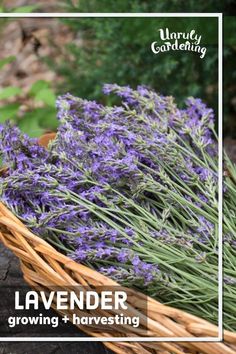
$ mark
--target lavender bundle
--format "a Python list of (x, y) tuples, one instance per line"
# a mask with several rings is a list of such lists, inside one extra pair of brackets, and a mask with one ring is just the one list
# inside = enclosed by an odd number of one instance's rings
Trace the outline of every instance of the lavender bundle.
[[(116, 93), (121, 99), (121, 106), (107, 106), (75, 97), (69, 94), (59, 97), (57, 105), (60, 124), (56, 138), (46, 150), (9, 123), (0, 128), (1, 141), (0, 145), (4, 163), (8, 168), (8, 173), (0, 179), (0, 200), (36, 234), (42, 237), (73, 259), (97, 270), (123, 285), (136, 288), (161, 301), (217, 323), (218, 309), (218, 178), (217, 138), (214, 129), (214, 113), (199, 99), (189, 98), (184, 109), (178, 108), (172, 97), (161, 96), (149, 89), (141, 86), (134, 90), (130, 88), (107, 84), (104, 88), (104, 94)], [(235, 168), (227, 158), (227, 173), (224, 190), (224, 248), (225, 328), (236, 329), (235, 319), (236, 311), (234, 304), (236, 293), (236, 258), (235, 187), (236, 173)]]

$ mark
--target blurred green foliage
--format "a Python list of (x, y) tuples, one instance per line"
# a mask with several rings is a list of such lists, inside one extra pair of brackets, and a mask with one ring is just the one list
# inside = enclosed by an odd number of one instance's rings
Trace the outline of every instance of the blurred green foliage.
[[(58, 123), (56, 117), (55, 101), (56, 97), (50, 83), (43, 80), (39, 80), (34, 82), (27, 94), (23, 93), (21, 87), (9, 86), (0, 89), (0, 99), (1, 103), (0, 108), (0, 124), (5, 122), (6, 120), (10, 120), (16, 123), (20, 127), (22, 131), (33, 137), (38, 137), (48, 130), (56, 130)], [(9, 8), (4, 5), (4, 1), (0, 1), (0, 12), (13, 13), (29, 13), (38, 9), (39, 4), (25, 6), (21, 6), (16, 8)], [(6, 65), (13, 63), (16, 59), (13, 55), (0, 60), (0, 73), (4, 70)], [(21, 104), (22, 98), (26, 101), (30, 101), (30, 104), (26, 111), (22, 112), (21, 109)], [(9, 20), (11, 19), (7, 18), (1, 18), (0, 27), (1, 31)]]
[[(184, 54), (180, 52), (172, 52), (161, 54), (157, 56), (148, 53), (151, 41), (157, 34), (157, 29), (166, 23), (175, 30), (187, 29), (191, 27), (187, 21), (180, 19), (174, 22), (158, 19), (152, 21), (145, 19), (104, 19), (95, 18), (89, 19), (72, 19), (64, 21), (75, 33), (82, 45), (74, 44), (68, 45), (68, 57), (58, 65), (50, 62), (57, 72), (64, 77), (65, 83), (57, 89), (59, 93), (67, 91), (80, 96), (100, 100), (105, 100), (101, 93), (101, 85), (105, 82), (114, 82), (134, 86), (138, 84), (147, 84), (163, 94), (174, 95), (178, 101), (188, 96), (197, 96), (202, 98), (217, 111), (218, 73), (218, 56), (216, 42), (210, 39), (211, 19), (204, 19), (203, 23), (199, 19), (201, 37), (208, 39), (206, 57), (202, 60), (194, 53)], [(197, 1), (173, 0), (160, 1), (152, 0), (147, 1), (141, 0), (119, 0), (115, 1), (103, 0), (83, 0), (73, 1), (67, 0), (63, 2), (65, 11), (72, 12), (203, 12), (222, 12), (226, 14), (233, 14), (236, 10), (235, 0), (201, 0)], [(231, 134), (236, 110), (233, 99), (235, 94), (233, 80), (236, 76), (236, 42), (234, 34), (236, 30), (236, 22), (234, 17), (227, 16), (224, 22), (225, 31), (224, 52), (224, 82), (225, 132)], [(197, 23), (192, 21), (195, 27)]]
[[(152, 87), (161, 93), (175, 96), (180, 103), (188, 96), (197, 96), (202, 98), (217, 111), (217, 86), (218, 76), (217, 65), (218, 59), (216, 35), (212, 23), (213, 19), (198, 19), (190, 21), (182, 18), (169, 20), (161, 18), (152, 19), (144, 18), (105, 18), (61, 19), (74, 33), (75, 41), (66, 47), (60, 61), (56, 58), (44, 58), (51, 68), (64, 78), (63, 83), (54, 83), (54, 88), (47, 82), (40, 80), (34, 83), (27, 95), (33, 103), (23, 116), (20, 107), (20, 98), (24, 95), (19, 87), (6, 87), (0, 91), (0, 123), (8, 119), (12, 119), (26, 132), (33, 136), (38, 136), (46, 130), (53, 130), (57, 128), (55, 105), (55, 94), (62, 94), (69, 91), (73, 94), (86, 98), (99, 100), (105, 103), (114, 103), (111, 99), (102, 95), (101, 90), (102, 84), (106, 82), (128, 85), (134, 87), (139, 84), (145, 84)], [(159, 0), (118, 0), (114, 1), (106, 0), (61, 0), (62, 9), (67, 12), (160, 12), (222, 12), (226, 14), (233, 14), (236, 10), (235, 0), (197, 0)], [(234, 79), (236, 78), (236, 40), (234, 34), (236, 30), (236, 24), (235, 17), (226, 16), (224, 22), (224, 87), (225, 129), (226, 133), (236, 136), (236, 122), (235, 118), (236, 108)], [(154, 55), (150, 49), (150, 42), (159, 39), (158, 28), (167, 27), (174, 31), (188, 31), (194, 27), (202, 36), (202, 44), (207, 46), (206, 56), (202, 60), (196, 53), (170, 52)], [(36, 10), (40, 4), (7, 9), (3, 6), (4, 2), (0, 0), (0, 11), (11, 12), (30, 12)], [(14, 56), (0, 60), (0, 70), (4, 70), (5, 66), (15, 60)], [(2, 19), (0, 27), (4, 25), (6, 19)]]
[[(102, 83), (117, 83), (121, 85), (130, 85), (134, 87), (140, 84), (148, 85), (163, 94), (172, 95), (180, 100), (189, 96), (198, 96), (207, 100), (211, 106), (217, 101), (217, 59), (218, 55), (217, 48), (217, 19), (208, 19), (208, 30), (201, 31), (206, 19), (192, 19), (180, 18), (176, 19), (156, 18), (86, 18), (77, 20), (67, 20), (66, 23), (74, 29), (82, 41), (82, 45), (72, 44), (68, 46), (68, 58), (56, 66), (56, 71), (66, 79), (59, 91), (69, 91), (79, 96), (101, 100), (105, 99), (101, 92)], [(167, 27), (172, 31), (189, 31), (193, 28), (199, 33), (203, 34), (202, 45), (207, 44), (207, 53), (205, 59), (200, 59), (199, 55), (191, 52), (171, 51), (155, 55), (150, 51), (151, 42), (159, 39), (158, 29)], [(55, 68), (55, 64), (51, 61), (51, 65)]]
[(234, 0), (188, 0), (147, 0), (118, 0), (114, 1), (108, 0), (64, 0), (61, 2), (66, 12), (132, 12), (200, 12), (224, 12), (229, 11), (229, 6), (234, 3)]
[[(20, 107), (21, 107), (20, 100), (22, 94), (22, 90), (20, 87), (8, 86), (0, 90), (0, 100), (5, 103), (0, 106), (0, 124), (9, 119), (13, 121), (26, 133), (32, 137), (37, 137), (43, 134), (47, 130), (55, 130), (57, 126), (55, 103), (56, 97), (50, 84), (43, 80), (37, 80), (31, 87), (26, 96), (24, 93), (24, 100), (29, 100), (30, 105), (27, 109), (27, 111), (22, 114)], [(8, 57), (0, 60), (0, 70), (4, 70), (4, 66), (14, 61), (15, 57)]]
[[(29, 5), (19, 6), (12, 8), (14, 7), (9, 7), (4, 4), (7, 3), (3, 0), (0, 0), (0, 13), (6, 12), (7, 13), (30, 13), (38, 9), (40, 5), (41, 4), (35, 4)], [(8, 3), (9, 5), (9, 2)]]

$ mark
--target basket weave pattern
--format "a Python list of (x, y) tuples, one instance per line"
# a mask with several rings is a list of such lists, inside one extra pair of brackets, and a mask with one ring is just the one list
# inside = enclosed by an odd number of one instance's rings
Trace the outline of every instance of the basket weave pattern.
[[(70, 259), (56, 250), (45, 241), (32, 233), (0, 202), (0, 238), (3, 243), (16, 254), (20, 261), (25, 281), (31, 286), (46, 291), (54, 290), (58, 286), (63, 287), (66, 291), (71, 286), (88, 286), (119, 286), (116, 282), (89, 268)], [(137, 316), (139, 312), (143, 329), (132, 327), (114, 330), (112, 336), (117, 337), (125, 337), (129, 336), (138, 337), (146, 336), (151, 337), (217, 337), (218, 333), (217, 327), (204, 320), (180, 310), (166, 306), (149, 297), (147, 305), (147, 316), (143, 313), (146, 308), (147, 297), (136, 291), (130, 289), (128, 309), (124, 311), (125, 315)], [(210, 342), (131, 342), (105, 342), (105, 345), (115, 352), (120, 353), (132, 354), (136, 353), (145, 354), (166, 354), (170, 353), (179, 354), (190, 353), (195, 354), (199, 353), (212, 354), (236, 354), (236, 334), (225, 331), (224, 336), (224, 343)], [(77, 326), (90, 336), (111, 337), (111, 332), (103, 333), (96, 333), (87, 327)], [(66, 310), (62, 313), (67, 315), (71, 318), (72, 310)], [(114, 315), (114, 310), (109, 314), (107, 310), (102, 314), (103, 316)], [(93, 316), (96, 316), (96, 311), (94, 310)]]

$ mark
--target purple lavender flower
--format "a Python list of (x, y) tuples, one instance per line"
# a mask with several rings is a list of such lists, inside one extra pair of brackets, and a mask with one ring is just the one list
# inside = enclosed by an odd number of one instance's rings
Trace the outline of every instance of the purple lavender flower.
[[(179, 109), (172, 97), (166, 97), (158, 94), (146, 86), (138, 86), (135, 91), (130, 87), (107, 83), (103, 88), (104, 94), (116, 94), (122, 102), (120, 106), (104, 106), (94, 101), (89, 101), (66, 94), (57, 99), (58, 118), (60, 123), (56, 137), (47, 150), (39, 146), (35, 139), (30, 139), (8, 123), (4, 126), (0, 126), (0, 150), (10, 171), (0, 178), (0, 198), (32, 231), (46, 239), (71, 258), (95, 268), (122, 284), (135, 287), (154, 296), (162, 294), (165, 301), (171, 301), (170, 295), (175, 294), (181, 304), (183, 293), (178, 298), (178, 291), (171, 291), (177, 281), (188, 291), (191, 287), (181, 278), (173, 265), (176, 259), (176, 267), (183, 264), (185, 258), (193, 263), (199, 262), (199, 267), (205, 267), (205, 249), (211, 249), (214, 242), (215, 225), (212, 221), (216, 212), (213, 200), (217, 199), (217, 173), (212, 166), (217, 165), (216, 142), (212, 134), (213, 112), (199, 99), (188, 98), (184, 109)], [(229, 241), (226, 246), (234, 247), (234, 240)], [(184, 265), (184, 270), (189, 271), (189, 266), (187, 261)], [(212, 209), (213, 213), (208, 218), (208, 211)]]
[(130, 250), (128, 249), (120, 249), (122, 250), (118, 253), (117, 258), (117, 260), (122, 263), (127, 263), (127, 262), (129, 259), (131, 255), (130, 254)]
[(17, 127), (12, 125), (10, 122), (6, 122), (4, 126), (0, 126), (0, 150), (3, 157), (3, 163), (9, 167), (10, 171), (18, 170), (18, 171), (23, 173), (26, 168), (30, 168), (35, 165), (44, 163), (48, 157), (48, 153), (45, 148), (39, 146), (36, 139), (31, 139), (26, 135), (22, 133)]

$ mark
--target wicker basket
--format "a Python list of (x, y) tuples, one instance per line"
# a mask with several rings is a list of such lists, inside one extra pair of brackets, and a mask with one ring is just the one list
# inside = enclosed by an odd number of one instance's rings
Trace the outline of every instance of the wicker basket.
[[(68, 286), (119, 286), (116, 282), (89, 268), (70, 259), (56, 250), (45, 241), (32, 233), (0, 202), (0, 239), (6, 246), (14, 252), (19, 259), (25, 280), (30, 286), (39, 288), (46, 291), (53, 290), (58, 286), (63, 287), (68, 291)], [(129, 306), (126, 314), (136, 316), (139, 312), (141, 320), (143, 331), (140, 328), (118, 329), (112, 333), (113, 337), (188, 337), (218, 337), (218, 331), (217, 327), (202, 319), (177, 309), (166, 306), (149, 297), (130, 289), (129, 292)], [(216, 342), (125, 342), (104, 342), (104, 344), (116, 353), (120, 353), (132, 354), (136, 353), (145, 354), (180, 354), (189, 353), (196, 354), (200, 353), (211, 354), (236, 354), (236, 333), (225, 331), (224, 336), (224, 343)], [(93, 332), (91, 328), (80, 326), (77, 326), (90, 336), (111, 337), (110, 332), (104, 333)], [(53, 138), (53, 135), (49, 135), (40, 140), (41, 144), (46, 145), (49, 139)], [(67, 310), (62, 313), (67, 315), (71, 318), (73, 311)], [(109, 311), (107, 311), (102, 315), (107, 316)], [(145, 310), (147, 305), (147, 314), (144, 314)], [(113, 309), (110, 315), (114, 315)], [(95, 311), (92, 315), (97, 315)]]

